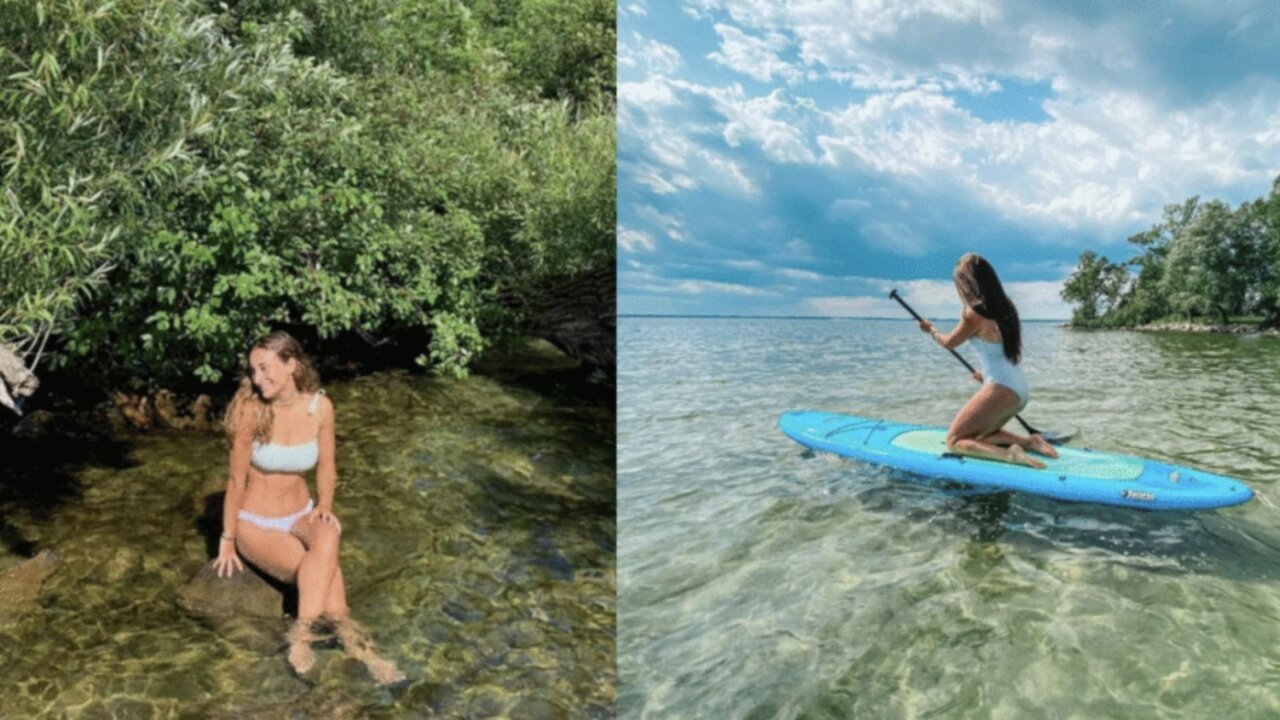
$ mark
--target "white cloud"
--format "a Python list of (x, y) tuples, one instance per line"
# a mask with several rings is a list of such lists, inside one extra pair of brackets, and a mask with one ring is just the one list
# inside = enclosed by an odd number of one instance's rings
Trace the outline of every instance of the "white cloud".
[(763, 289), (739, 284), (702, 280), (683, 280), (676, 282), (671, 286), (671, 290), (678, 293), (699, 295), (704, 293), (727, 294), (746, 296), (765, 296), (774, 294)]
[(852, 104), (842, 110), (827, 114), (832, 132), (818, 136), (817, 143), (823, 150), (822, 162), (839, 167), (848, 164), (891, 175), (924, 177), (927, 173), (964, 169), (961, 152), (973, 147), (973, 124), (966, 114), (957, 110), (952, 99), (940, 94), (913, 89), (900, 93), (883, 93), (871, 96), (860, 104)]
[(723, 132), (724, 140), (733, 148), (745, 141), (758, 142), (768, 158), (780, 163), (810, 163), (816, 161), (816, 156), (808, 147), (802, 129), (776, 117), (783, 114), (796, 115), (796, 109), (783, 100), (781, 90), (776, 90), (765, 97), (747, 98), (742, 88), (735, 84), (732, 88), (711, 91), (706, 94), (716, 101), (716, 107), (727, 119)]
[(633, 207), (636, 217), (656, 227), (671, 239), (682, 242), (688, 239), (685, 230), (685, 224), (678, 216), (665, 214), (650, 205), (638, 205)]
[(812, 247), (808, 242), (800, 238), (794, 238), (783, 245), (783, 249), (787, 256), (793, 259), (800, 260), (809, 260), (813, 259), (814, 255)]
[(647, 163), (619, 163), (619, 172), (627, 175), (635, 182), (648, 188), (656, 195), (669, 195), (696, 188), (697, 184), (692, 178), (680, 173), (665, 174), (662, 170)]
[(748, 176), (741, 164), (724, 155), (703, 148), (697, 151), (697, 156), (703, 160), (707, 168), (713, 174), (707, 179), (715, 180), (718, 185), (745, 195), (755, 196), (759, 194), (759, 188)]
[(656, 244), (650, 235), (642, 231), (625, 228), (620, 225), (617, 228), (617, 242), (620, 248), (627, 252), (652, 251), (656, 248)]
[(825, 296), (806, 299), (801, 303), (806, 312), (825, 317), (892, 317), (896, 315), (893, 310), (895, 306), (892, 301), (870, 296)]
[[(618, 274), (618, 285), (620, 293), (645, 293), (655, 295), (673, 295), (708, 296), (723, 295), (739, 297), (776, 297), (777, 293), (771, 289), (749, 286), (744, 284), (697, 278), (673, 278), (660, 275), (653, 267), (642, 270), (620, 270)], [(687, 269), (687, 266), (679, 263), (664, 263), (662, 269), (669, 270)]]
[(826, 276), (811, 271), (791, 268), (781, 268), (776, 271), (779, 275), (792, 279), (813, 282), (821, 282), (827, 280)]
[(880, 93), (828, 115), (831, 131), (818, 137), (822, 162), (838, 167), (852, 167), (896, 177), (942, 190), (954, 187), (1009, 218), (1049, 222), (1058, 227), (1117, 227), (1145, 217), (1155, 217), (1170, 198), (1183, 198), (1210, 188), (1242, 184), (1266, 185), (1280, 161), (1280, 144), (1262, 149), (1247, 129), (1273, 126), (1275, 113), (1280, 112), (1280, 97), (1247, 113), (1224, 105), (1172, 113), (1133, 93), (1114, 92), (1088, 100), (1046, 102), (1051, 123), (985, 122), (970, 115), (945, 95), (915, 89), (897, 93)]
[(1032, 30), (1030, 34), (1029, 42), (1033, 49), (1042, 51), (1053, 52), (1069, 49), (1075, 46), (1075, 42), (1069, 38), (1053, 34), (1052, 32), (1043, 32), (1039, 30)]
[(668, 75), (676, 71), (683, 64), (683, 58), (677, 49), (670, 45), (643, 36), (638, 33), (632, 33), (630, 42), (619, 42), (617, 51), (618, 65), (634, 68), (642, 67), (649, 73)]
[(948, 91), (961, 91), (975, 95), (987, 95), (1001, 91), (1004, 87), (998, 80), (957, 67), (946, 67), (924, 73), (905, 71), (901, 68), (881, 63), (872, 63), (853, 70), (843, 70), (833, 69), (826, 72), (826, 78), (849, 85), (854, 89), (881, 92), (898, 92), (915, 89), (931, 92)]
[[(768, 165), (754, 165), (738, 152), (723, 153), (711, 139), (718, 136), (733, 150), (755, 144), (770, 163), (814, 164), (878, 176), (882, 181), (992, 209), (1006, 219), (1059, 229), (1116, 232), (1157, 219), (1163, 205), (1196, 194), (1215, 195), (1269, 186), (1280, 166), (1280, 82), (1266, 76), (1227, 85), (1208, 101), (1172, 107), (1159, 89), (1137, 82), (1160, 63), (1134, 37), (1141, 14), (1081, 19), (1028, 6), (1002, 6), (993, 0), (920, 0), (855, 2), (851, 0), (690, 0), (684, 9), (704, 19), (714, 17), (720, 46), (711, 58), (760, 81), (792, 83), (791, 88), (749, 92), (737, 84), (717, 88), (659, 75), (620, 85), (619, 133), (641, 141), (647, 161), (635, 181), (661, 195), (704, 186), (757, 198), (767, 186)], [(988, 95), (1000, 102), (1016, 102), (1021, 84), (1002, 85), (1002, 77), (1051, 85), (1054, 96), (1042, 102), (1043, 117), (1034, 122), (982, 119), (958, 103), (955, 95)], [(832, 109), (829, 91), (823, 104), (797, 95), (807, 76), (840, 80), (873, 93)], [(633, 45), (654, 48), (645, 62), (670, 71), (678, 51), (637, 37)], [(924, 253), (923, 239), (892, 246)], [(1220, 9), (1199, 11), (1224, 20), (1239, 18)], [(801, 64), (781, 59), (792, 48), (798, 48)], [(854, 206), (831, 209), (854, 215)], [(890, 238), (887, 225), (874, 237)], [(1241, 33), (1259, 31), (1243, 22)]]
[[(893, 288), (917, 313), (927, 318), (958, 317), (961, 305), (953, 281), (929, 279), (897, 280), (859, 278), (859, 280), (880, 288), (882, 293), (877, 295), (825, 296), (806, 298), (800, 303), (806, 312), (835, 317), (906, 317), (906, 311), (887, 295)], [(1065, 319), (1071, 316), (1070, 308), (1059, 296), (1063, 280), (1047, 281), (1008, 282), (1003, 284), (1005, 291), (1018, 308), (1022, 320), (1046, 319)]]
[(621, 105), (630, 106), (635, 109), (641, 109), (646, 112), (653, 112), (667, 106), (673, 106), (679, 103), (674, 93), (672, 85), (665, 77), (651, 76), (640, 82), (620, 82), (618, 86), (619, 101)]
[[(708, 129), (683, 121), (678, 110), (684, 109), (685, 103), (680, 93), (694, 100), (705, 94), (705, 89), (685, 82), (653, 76), (643, 83), (624, 83), (620, 85), (622, 100), (618, 114), (619, 142), (639, 147), (642, 153), (658, 164), (619, 162), (619, 176), (625, 176), (661, 195), (705, 186), (751, 197), (759, 195), (759, 187), (744, 162), (695, 140), (693, 134), (706, 134)], [(659, 98), (657, 106), (647, 106), (636, 99), (646, 97)]]
[(861, 226), (861, 237), (871, 245), (897, 255), (912, 257), (923, 256), (934, 247), (929, 239), (919, 231), (904, 223), (890, 222), (871, 222)]
[(858, 62), (870, 41), (889, 37), (909, 24), (942, 21), (955, 25), (988, 24), (1000, 16), (995, 0), (797, 0), (783, 4), (768, 0), (702, 0), (695, 3), (704, 10), (723, 9), (738, 23), (769, 31), (786, 31), (796, 36), (802, 58), (806, 64), (820, 63), (830, 67), (847, 67)]
[(721, 39), (720, 49), (706, 57), (761, 82), (769, 82), (776, 76), (792, 82), (801, 79), (800, 71), (781, 59), (778, 54), (789, 46), (789, 42), (785, 36), (779, 33), (769, 33), (763, 38), (749, 36), (736, 27), (718, 23), (713, 27)]
[(861, 213), (873, 207), (873, 205), (870, 201), (860, 198), (845, 198), (833, 202), (826, 214), (827, 218), (836, 220), (843, 219), (855, 218)]
[[(959, 315), (960, 301), (954, 282), (950, 279), (942, 280), (928, 279), (896, 280), (868, 279), (873, 284), (878, 285), (886, 299), (890, 290), (897, 290), (899, 295), (920, 314), (924, 316), (942, 316), (955, 317)], [(896, 314), (900, 315), (905, 312), (895, 301), (890, 300), (898, 310)]]
[(1064, 280), (1040, 281), (1010, 282), (1003, 284), (1007, 294), (1017, 307), (1021, 318), (1026, 320), (1035, 319), (1065, 319), (1071, 317), (1071, 308), (1059, 297)]
[[(662, 156), (664, 164), (680, 165), (693, 154), (694, 142), (689, 138), (694, 132), (719, 134), (732, 149), (746, 142), (758, 143), (768, 158), (777, 162), (810, 163), (818, 158), (808, 146), (801, 123), (814, 115), (802, 102), (789, 103), (780, 89), (761, 97), (750, 97), (739, 84), (718, 88), (653, 75), (642, 82), (620, 84), (619, 132), (645, 140), (651, 152)], [(689, 122), (685, 116), (701, 102), (709, 102), (711, 109), (723, 119), (720, 125), (700, 125)]]

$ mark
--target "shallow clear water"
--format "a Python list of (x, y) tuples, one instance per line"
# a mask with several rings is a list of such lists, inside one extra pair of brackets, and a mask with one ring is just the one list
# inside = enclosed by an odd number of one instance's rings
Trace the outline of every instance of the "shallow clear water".
[(0, 717), (341, 717), (514, 716), (548, 718), (613, 716), (615, 693), (615, 539), (613, 409), (511, 378), (473, 377), (466, 381), (381, 374), (326, 386), (338, 412), (338, 490), (334, 508), (344, 527), (341, 557), (353, 614), (412, 681), (398, 696), (373, 685), (361, 665), (336, 649), (320, 649), (315, 676), (304, 682), (289, 674), (280, 644), (286, 621), (207, 623), (182, 611), (175, 594), (210, 558), (201, 519), (207, 495), (225, 486), (226, 448), (220, 437), (162, 433), (117, 438), (115, 462), (94, 461), (76, 470), (23, 479), (28, 488), (52, 482), (57, 492), (7, 490), (0, 505), (9, 547), (0, 569), (12, 566), (22, 549), (53, 548), (63, 559), (30, 608), (0, 619)]
[[(944, 426), (976, 386), (963, 368), (908, 321), (624, 318), (619, 327), (618, 452), (619, 554), (618, 652), (619, 710), (621, 717), (873, 718), (1262, 718), (1280, 715), (1280, 511), (1263, 500), (1209, 513), (1149, 513), (1006, 494), (965, 498), (920, 484), (899, 472), (806, 451), (776, 430), (785, 410), (810, 408)], [(1261, 494), (1280, 500), (1280, 343), (1275, 338), (1070, 331), (1046, 322), (1025, 324), (1024, 365), (1033, 396), (1022, 417), (1044, 430), (1079, 432), (1075, 445), (1153, 457), (1239, 477)]]

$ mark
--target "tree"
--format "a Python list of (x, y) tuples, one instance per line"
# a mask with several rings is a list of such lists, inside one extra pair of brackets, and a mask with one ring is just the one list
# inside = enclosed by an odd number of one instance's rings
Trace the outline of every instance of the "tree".
[(1064, 300), (1081, 305), (1073, 311), (1072, 323), (1081, 326), (1097, 325), (1099, 319), (1115, 307), (1130, 276), (1124, 266), (1115, 264), (1091, 251), (1086, 251), (1081, 255), (1077, 268), (1064, 284), (1061, 295)]
[[(563, 0), (493, 0), (484, 18), (461, 0), (258, 0), (94, 4), (57, 0), (34, 3), (0, 0), (0, 139), (6, 198), (0, 205), (0, 340), (37, 354), (46, 346), (57, 365), (102, 385), (147, 389), (216, 382), (234, 368), (246, 342), (270, 327), (286, 327), (313, 339), (354, 337), (441, 371), (462, 374), (474, 356), (519, 328), (548, 284), (613, 267), (615, 198), (612, 75), (612, 5), (593, 0), (580, 9)], [(541, 56), (508, 31), (547, 18), (558, 45)]]
[(196, 90), (192, 79), (218, 60), (219, 32), (208, 18), (196, 17), (174, 2), (122, 8), (109, 4), (89, 7), (77, 2), (21, 2), (2, 0), (0, 7), (0, 107), (0, 170), (3, 174), (5, 199), (0, 204), (0, 343), (14, 348), (32, 370), (48, 352), (56, 358), (64, 336), (78, 320), (76, 308), (109, 280), (119, 249), (131, 239), (128, 231), (150, 212), (157, 187), (186, 182), (199, 171), (199, 163), (186, 146), (187, 139), (209, 130), (208, 98)]
[(1250, 263), (1253, 268), (1249, 301), (1249, 311), (1263, 316), (1263, 324), (1272, 328), (1280, 324), (1280, 177), (1277, 178), (1269, 195), (1241, 206), (1238, 211), (1242, 216), (1238, 221), (1243, 227), (1242, 231), (1251, 238), (1253, 253)]
[(1238, 312), (1243, 304), (1248, 287), (1247, 278), (1240, 273), (1238, 259), (1240, 244), (1234, 239), (1238, 234), (1230, 209), (1222, 202), (1214, 200), (1197, 207), (1189, 222), (1179, 228), (1170, 244), (1166, 270), (1162, 280), (1162, 287), (1173, 311), (1186, 313), (1189, 321), (1197, 314), (1217, 313), (1224, 324), (1229, 322), (1229, 316)]

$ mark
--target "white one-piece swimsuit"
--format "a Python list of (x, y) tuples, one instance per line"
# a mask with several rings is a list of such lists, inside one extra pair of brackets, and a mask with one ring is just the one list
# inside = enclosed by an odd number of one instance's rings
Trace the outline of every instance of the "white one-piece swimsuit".
[(984, 384), (998, 384), (1013, 390), (1020, 398), (1019, 411), (1026, 406), (1029, 399), (1029, 392), (1025, 377), (1021, 368), (1009, 361), (1005, 355), (1002, 342), (989, 342), (976, 335), (972, 337), (974, 346), (979, 355)]

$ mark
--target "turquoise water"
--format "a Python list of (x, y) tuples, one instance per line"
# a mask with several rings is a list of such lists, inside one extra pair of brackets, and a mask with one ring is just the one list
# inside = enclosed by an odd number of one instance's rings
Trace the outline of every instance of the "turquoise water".
[(1280, 513), (1270, 502), (1280, 466), (1280, 342), (1272, 338), (1070, 331), (1049, 323), (1026, 324), (1023, 362), (1033, 396), (1022, 417), (1044, 430), (1079, 433), (1074, 445), (1152, 457), (1239, 477), (1265, 497), (1236, 508), (1206, 513), (1149, 513), (1013, 495), (962, 498), (918, 483), (898, 472), (805, 451), (776, 430), (777, 417), (787, 409), (812, 408), (943, 426), (975, 388), (966, 371), (907, 321), (624, 318), (619, 327), (618, 452), (619, 553), (618, 656), (620, 716), (628, 718), (708, 717), (781, 718), (1263, 718), (1280, 716)]

